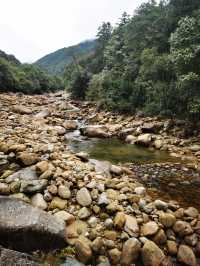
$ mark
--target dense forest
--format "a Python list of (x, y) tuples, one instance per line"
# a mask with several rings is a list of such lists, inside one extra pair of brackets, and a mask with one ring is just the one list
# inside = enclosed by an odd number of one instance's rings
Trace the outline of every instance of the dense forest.
[(60, 49), (54, 52), (43, 57), (37, 61), (36, 61), (35, 65), (39, 66), (50, 74), (62, 76), (67, 65), (71, 63), (73, 61), (74, 57), (78, 57), (79, 58), (89, 54), (93, 52), (95, 48), (95, 40), (88, 41), (82, 42), (76, 45)]
[(16, 59), (13, 55), (9, 55), (0, 50), (0, 92), (5, 92), (9, 91), (16, 92), (22, 92), (28, 94), (39, 93), (43, 93), (49, 91), (55, 91), (59, 89), (64, 89), (63, 83), (61, 79), (55, 76), (51, 76), (47, 74), (41, 69), (37, 66), (30, 64), (21, 64), (19, 60)]
[(200, 0), (178, 0), (162, 1), (158, 4), (156, 1), (152, 0), (143, 4), (135, 11), (133, 16), (124, 13), (116, 26), (112, 27), (110, 23), (103, 23), (100, 27), (97, 34), (97, 43), (95, 52), (84, 59), (75, 60), (65, 69), (65, 78), (68, 89), (72, 92), (72, 96), (77, 99), (96, 101), (98, 105), (108, 109), (120, 112), (136, 112), (141, 111), (145, 114), (151, 115), (176, 116), (193, 119), (198, 119), (200, 115), (200, 6)]

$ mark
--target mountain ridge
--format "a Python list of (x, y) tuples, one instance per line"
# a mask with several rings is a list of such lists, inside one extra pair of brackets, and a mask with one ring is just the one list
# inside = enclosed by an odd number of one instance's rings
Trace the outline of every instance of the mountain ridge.
[(87, 40), (78, 44), (56, 50), (56, 51), (46, 55), (41, 58), (34, 63), (34, 64), (39, 66), (50, 74), (53, 75), (62, 75), (64, 72), (66, 66), (72, 62), (74, 56), (78, 57), (83, 56), (92, 52), (93, 52), (96, 44), (96, 40)]

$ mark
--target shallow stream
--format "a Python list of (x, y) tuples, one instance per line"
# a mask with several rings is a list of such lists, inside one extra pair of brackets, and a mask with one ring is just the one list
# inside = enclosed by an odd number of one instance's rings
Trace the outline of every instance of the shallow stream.
[[(149, 189), (150, 194), (155, 198), (158, 198), (177, 201), (183, 206), (193, 206), (200, 209), (200, 193), (198, 193), (200, 186), (200, 176), (198, 172), (193, 169), (187, 168), (187, 164), (179, 158), (172, 157), (168, 152), (164, 151), (156, 150), (135, 145), (127, 144), (116, 138), (99, 139), (97, 138), (88, 138), (81, 136), (78, 130), (69, 134), (69, 147), (75, 152), (86, 151), (90, 156), (90, 158), (102, 161), (108, 161), (114, 164), (129, 164), (139, 181), (145, 184)], [(147, 179), (143, 178), (147, 175)]]

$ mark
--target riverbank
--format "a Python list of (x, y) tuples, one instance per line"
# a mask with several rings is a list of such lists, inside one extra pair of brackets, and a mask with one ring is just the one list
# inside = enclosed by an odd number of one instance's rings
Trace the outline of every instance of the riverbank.
[[(87, 125), (97, 125), (93, 127), (85, 127), (81, 130), (83, 135), (91, 137), (106, 137), (117, 136), (128, 142), (135, 143), (167, 151), (185, 160), (190, 160), (191, 168), (198, 170), (199, 159), (198, 132), (191, 138), (187, 139), (180, 136), (184, 127), (172, 124), (169, 120), (161, 121), (157, 119), (125, 117), (99, 111), (93, 106), (71, 102), (66, 95), (59, 93), (37, 96), (28, 96), (13, 94), (0, 94), (0, 194), (18, 201), (20, 199), (37, 208), (41, 209), (55, 218), (65, 223), (65, 234), (66, 248), (58, 253), (62, 258), (71, 255), (75, 257), (84, 264), (103, 265), (129, 265), (133, 264), (152, 265), (197, 265), (200, 253), (200, 216), (198, 210), (192, 206), (184, 208), (176, 202), (170, 201), (163, 201), (150, 195), (135, 175), (136, 169), (104, 163), (103, 166), (96, 161), (90, 159), (87, 153), (80, 152), (76, 153), (72, 152), (66, 140), (66, 134), (77, 129), (78, 125), (75, 120), (85, 120)], [(148, 174), (149, 168), (140, 169), (141, 174), (140, 179)], [(42, 231), (38, 241), (44, 237)], [(18, 250), (17, 242), (14, 248)], [(5, 245), (2, 239), (0, 244)]]

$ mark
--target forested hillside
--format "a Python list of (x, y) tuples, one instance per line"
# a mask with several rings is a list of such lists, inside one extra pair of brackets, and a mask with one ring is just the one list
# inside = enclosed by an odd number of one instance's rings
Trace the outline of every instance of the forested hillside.
[(91, 41), (87, 41), (80, 43), (80, 44), (65, 48), (60, 49), (52, 53), (45, 56), (37, 61), (35, 64), (39, 66), (50, 74), (56, 75), (62, 75), (66, 66), (72, 62), (74, 57), (80, 57), (93, 52), (95, 47), (95, 41), (93, 40)]
[(19, 60), (16, 59), (13, 55), (9, 55), (2, 51), (0, 51), (0, 92), (6, 92), (10, 91), (15, 92), (21, 92), (29, 94), (36, 93), (43, 93), (49, 91), (55, 91), (59, 89), (63, 89), (63, 83), (61, 79), (57, 77), (53, 77), (46, 74), (43, 70), (36, 66), (29, 64), (21, 64)]
[(149, 115), (162, 115), (195, 118), (199, 118), (200, 112), (200, 0), (178, 0), (160, 1), (159, 5), (156, 1), (152, 0), (143, 4), (135, 11), (133, 16), (129, 16), (125, 12), (116, 26), (112, 27), (110, 23), (103, 23), (97, 34), (97, 47), (95, 53), (79, 62), (75, 61), (68, 66), (65, 72), (66, 83), (74, 98), (83, 99), (87, 99), (98, 102), (99, 105), (112, 110), (123, 112), (136, 112), (139, 110)]

